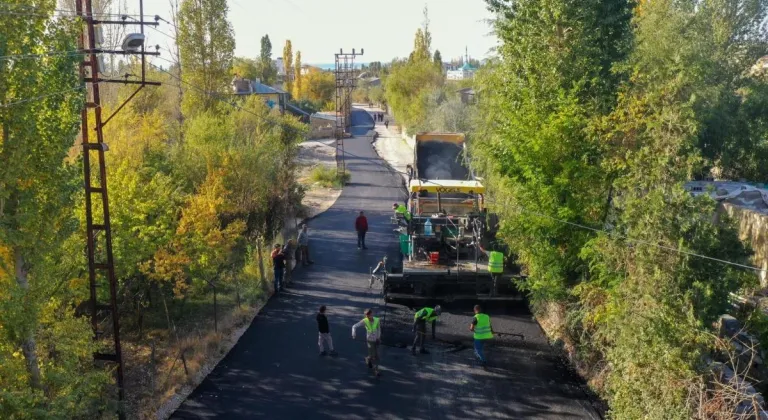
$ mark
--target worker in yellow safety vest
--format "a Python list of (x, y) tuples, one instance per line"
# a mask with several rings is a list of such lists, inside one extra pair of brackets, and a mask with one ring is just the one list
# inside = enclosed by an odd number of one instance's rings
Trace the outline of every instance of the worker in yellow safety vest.
[(427, 354), (430, 353), (426, 350), (424, 345), (426, 333), (426, 324), (431, 321), (432, 327), (432, 339), (435, 340), (435, 335), (436, 321), (439, 317), (441, 313), (441, 307), (438, 305), (433, 308), (425, 307), (416, 312), (414, 316), (413, 332), (415, 333), (414, 341), (411, 350), (413, 355), (416, 355), (416, 346), (419, 345), (421, 354)]
[(409, 226), (411, 221), (412, 217), (411, 213), (407, 210), (406, 206), (397, 203), (393, 203), (393, 211), (395, 212), (395, 216), (401, 215), (403, 219), (405, 222), (405, 226)]
[(381, 332), (380, 320), (378, 317), (374, 317), (372, 309), (367, 309), (365, 312), (365, 318), (364, 318), (352, 327), (352, 338), (356, 339), (356, 332), (357, 328), (364, 326), (366, 330), (366, 338), (368, 353), (365, 362), (369, 369), (373, 369), (373, 371), (376, 376), (381, 376), (378, 368), (379, 362), (379, 351)]
[(487, 314), (483, 313), (480, 305), (474, 305), (474, 318), (470, 326), (470, 329), (473, 333), (475, 354), (483, 367), (485, 367), (487, 362), (484, 353), (484, 346), (486, 341), (493, 338), (493, 331), (490, 318)]
[(489, 260), (488, 269), (492, 277), (493, 281), (490, 295), (493, 296), (496, 294), (498, 285), (498, 280), (504, 270), (504, 253), (496, 251), (491, 251), (488, 256)]

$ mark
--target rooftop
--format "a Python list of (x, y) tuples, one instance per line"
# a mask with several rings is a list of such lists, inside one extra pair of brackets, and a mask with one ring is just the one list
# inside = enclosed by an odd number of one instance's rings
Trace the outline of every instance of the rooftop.
[(719, 202), (727, 203), (754, 211), (759, 213), (768, 215), (768, 185), (743, 182), (723, 181), (692, 181), (685, 184), (685, 188), (695, 196), (704, 194), (708, 194), (714, 199)]

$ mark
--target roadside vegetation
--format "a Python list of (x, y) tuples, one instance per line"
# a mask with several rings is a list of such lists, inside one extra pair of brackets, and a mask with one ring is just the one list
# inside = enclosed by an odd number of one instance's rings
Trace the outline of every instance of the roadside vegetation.
[(332, 167), (321, 164), (319, 164), (312, 169), (309, 176), (311, 182), (316, 183), (325, 188), (342, 188), (352, 175), (347, 171), (342, 174), (339, 174), (335, 167)]
[(502, 235), (526, 270), (527, 278), (519, 284), (527, 292), (538, 316), (575, 356), (577, 365), (609, 404), (614, 418), (682, 418), (719, 416), (709, 394), (694, 402), (689, 397), (706, 385), (707, 359), (718, 347), (710, 325), (727, 310), (729, 293), (757, 287), (755, 272), (691, 256), (699, 253), (748, 266), (750, 251), (739, 241), (734, 225), (721, 215), (715, 224), (715, 203), (707, 197), (695, 198), (682, 189), (684, 182), (716, 172), (732, 178), (767, 179), (768, 169), (766, 134), (766, 78), (751, 71), (768, 46), (763, 26), (768, 3), (761, 0), (738, 1), (568, 2), (553, 0), (488, 1), (497, 16), (494, 26), (501, 43), (497, 58), (480, 75), (479, 111), (472, 147), (474, 157), (492, 192), (493, 210), (502, 215)]
[[(226, 0), (205, 2), (181, 1), (178, 17), (180, 63), (148, 68), (147, 79), (162, 81), (164, 86), (145, 88), (104, 127), (107, 141), (111, 216), (130, 417), (151, 416), (161, 401), (193, 378), (223, 347), (227, 333), (251, 318), (254, 308), (271, 293), (264, 273), (271, 271), (265, 248), (277, 238), (289, 217), (301, 206), (302, 190), (296, 179), (296, 155), (306, 129), (302, 123), (269, 109), (259, 98), (223, 99), (231, 90), (234, 42), (232, 30), (226, 19), (207, 19), (204, 28), (187, 23), (205, 17), (226, 16)], [(40, 58), (0, 61), (0, 103), (15, 105), (0, 108), (0, 297), (0, 418), (97, 418), (106, 410), (114, 410), (115, 395), (111, 372), (93, 363), (92, 355), (103, 342), (93, 340), (88, 314), (88, 287), (81, 160), (78, 133), (83, 96), (78, 87), (76, 55), (53, 55)], [(0, 19), (1, 55), (35, 55), (51, 51), (73, 51), (80, 25), (67, 18), (52, 18), (55, 2), (16, 1), (10, 7), (32, 7), (36, 12), (20, 19)], [(110, 115), (133, 91), (130, 86), (104, 85), (102, 89), (104, 115)], [(141, 74), (137, 62), (127, 61), (114, 70), (119, 73)], [(22, 101), (70, 88), (68, 93), (39, 100)], [(99, 301), (108, 302), (108, 290), (100, 289)], [(218, 322), (214, 325), (214, 288)], [(257, 68), (264, 76), (271, 77), (269, 69)]]

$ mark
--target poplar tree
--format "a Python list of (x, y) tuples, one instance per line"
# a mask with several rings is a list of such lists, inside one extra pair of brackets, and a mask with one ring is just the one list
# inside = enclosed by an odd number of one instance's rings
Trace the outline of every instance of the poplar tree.
[(303, 77), (301, 71), (302, 69), (301, 52), (297, 50), (296, 54), (294, 66), (294, 77), (295, 75), (294, 84), (294, 91), (293, 95), (294, 99), (298, 99), (302, 97), (302, 79)]
[(99, 406), (93, 391), (108, 382), (106, 373), (94, 371), (92, 353), (96, 349), (88, 319), (74, 317), (73, 306), (81, 303), (67, 285), (72, 275), (67, 268), (85, 260), (66, 252), (65, 242), (77, 230), (77, 222), (73, 217), (74, 198), (82, 182), (81, 166), (65, 160), (76, 140), (84, 98), (84, 86), (77, 78), (77, 65), (83, 56), (46, 53), (77, 50), (75, 42), (80, 26), (74, 19), (52, 18), (56, 1), (15, 1), (11, 7), (34, 7), (35, 13), (18, 19), (0, 18), (0, 56), (25, 58), (0, 58), (0, 206), (0, 418), (50, 417), (95, 417)]
[(283, 51), (283, 62), (285, 75), (284, 84), (284, 90), (290, 94), (292, 93), (293, 89), (293, 58), (292, 45), (290, 40), (286, 40), (285, 45)]
[(197, 88), (186, 90), (182, 104), (182, 110), (185, 114), (192, 115), (198, 112), (213, 110), (219, 103), (215, 96), (232, 90), (230, 72), (234, 55), (235, 42), (232, 27), (226, 18), (228, 10), (227, 0), (183, 0), (178, 15), (179, 27), (178, 42), (181, 60), (184, 69), (183, 80)]
[(268, 85), (274, 83), (276, 75), (276, 70), (272, 62), (272, 45), (268, 35), (264, 35), (261, 39), (261, 45), (259, 62), (259, 66), (261, 82)]

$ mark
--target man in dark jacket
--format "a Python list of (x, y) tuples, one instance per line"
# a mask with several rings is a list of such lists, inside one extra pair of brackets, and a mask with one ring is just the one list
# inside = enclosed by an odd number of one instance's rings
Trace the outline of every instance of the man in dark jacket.
[(275, 244), (271, 255), (274, 271), (274, 293), (276, 294), (283, 289), (282, 278), (283, 280), (283, 274), (285, 267), (285, 257), (283, 253), (280, 244)]
[(358, 236), (357, 244), (359, 249), (368, 249), (365, 245), (365, 236), (368, 229), (368, 223), (363, 211), (360, 211), (359, 215), (356, 219), (355, 224), (355, 228), (357, 232)]

